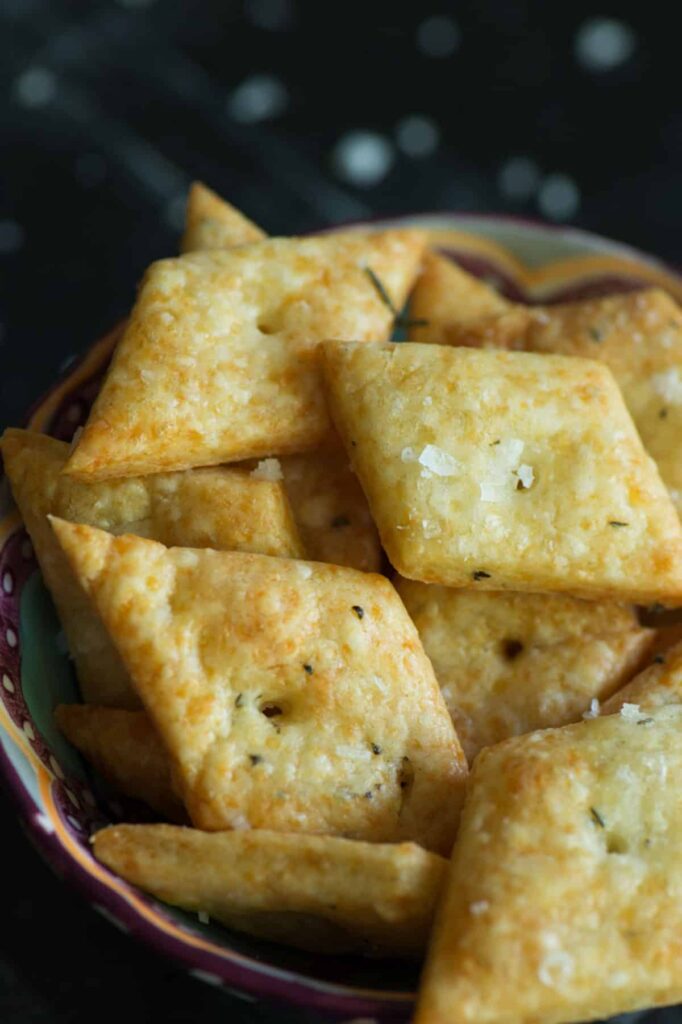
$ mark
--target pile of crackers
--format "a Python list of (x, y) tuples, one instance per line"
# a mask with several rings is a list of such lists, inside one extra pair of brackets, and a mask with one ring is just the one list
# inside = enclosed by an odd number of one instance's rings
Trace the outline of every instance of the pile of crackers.
[[(317, 951), (427, 957), (416, 1015), (417, 1024), (495, 1024), (586, 1020), (682, 999), (682, 628), (643, 626), (641, 607), (682, 607), (682, 311), (666, 293), (652, 289), (576, 303), (533, 308), (510, 302), (433, 251), (419, 230), (347, 230), (314, 237), (272, 239), (207, 188), (192, 187), (181, 255), (154, 263), (147, 271), (89, 419), (70, 446), (31, 431), (7, 430), (1, 443), (6, 472), (66, 633), (84, 703), (55, 709), (59, 727), (111, 787), (150, 806), (161, 823), (112, 825), (93, 836), (94, 854), (109, 868), (160, 899), (257, 936)], [(398, 327), (410, 340), (390, 341)]]

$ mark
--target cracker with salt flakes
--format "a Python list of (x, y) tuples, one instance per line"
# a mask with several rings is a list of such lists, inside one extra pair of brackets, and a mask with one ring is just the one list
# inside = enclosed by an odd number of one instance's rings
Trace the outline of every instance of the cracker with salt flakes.
[(368, 572), (381, 570), (382, 554), (377, 531), (361, 486), (351, 468), (345, 451), (339, 442), (337, 446), (305, 454), (282, 457), (281, 466), (288, 495), (309, 559), (347, 566)]
[(180, 248), (183, 253), (216, 249), (227, 249), (240, 245), (248, 244), (262, 240), (267, 234), (230, 204), (200, 182), (194, 182), (190, 189), (186, 208), (185, 229)]
[(607, 701), (601, 705), (601, 713), (607, 715), (619, 712), (624, 705), (636, 706), (646, 711), (664, 705), (682, 703), (682, 642), (662, 652), (655, 654), (652, 663), (629, 683), (620, 689)]
[(301, 557), (302, 547), (283, 484), (259, 479), (245, 470), (220, 468), (88, 484), (62, 474), (69, 452), (69, 445), (38, 433), (12, 429), (5, 431), (1, 445), (6, 474), (64, 628), (84, 699), (99, 704), (134, 708), (139, 703), (121, 661), (90, 602), (70, 570), (47, 519), (48, 512), (72, 521), (89, 523), (114, 533), (132, 532), (171, 544), (254, 550), (266, 554)]
[(682, 605), (682, 531), (676, 511), (651, 459), (647, 456), (610, 371), (602, 364), (579, 358), (405, 343), (367, 346), (331, 342), (324, 347), (325, 370), (331, 410), (365, 492), (388, 557), (402, 575), (425, 582), (490, 590), (560, 591), (581, 597)]
[(444, 587), (398, 578), (395, 586), (419, 632), (424, 648), (432, 663), (462, 746), (470, 764), (481, 748), (536, 729), (566, 724), (578, 720), (592, 700), (603, 701), (637, 672), (653, 643), (654, 631), (640, 627), (633, 607), (609, 602), (589, 602), (563, 595), (477, 592)]
[(55, 711), (55, 721), (60, 730), (94, 768), (117, 792), (145, 803), (163, 818), (172, 822), (185, 822), (187, 818), (182, 803), (173, 791), (169, 759), (148, 717), (145, 712), (98, 706), (97, 705), (58, 705)]
[(382, 577), (335, 566), (238, 553), (172, 548), (133, 536), (116, 537), (101, 531), (55, 519), (51, 521), (80, 582), (97, 607), (171, 758), (174, 780), (195, 826), (210, 831), (247, 826), (285, 831), (322, 832), (381, 842), (411, 839), (437, 852), (448, 853), (454, 835), (467, 765), (432, 670), (414, 627), (391, 584)]
[(641, 713), (627, 704), (620, 714), (513, 739), (481, 752), (474, 767), (444, 896), (437, 915), (415, 1017), (416, 1024), (478, 1024), (482, 1021), (517, 1021), (552, 1024), (595, 1019), (682, 1000), (679, 964), (682, 941), (682, 803), (679, 786), (682, 779), (682, 707), (664, 707)]
[(465, 271), (451, 260), (434, 252), (428, 252), (424, 257), (422, 271), (415, 285), (410, 301), (410, 340), (433, 344), (452, 344), (451, 336), (459, 336), (460, 331), (483, 318), (504, 313), (511, 308), (512, 304), (486, 283)]
[(412, 956), (423, 953), (448, 861), (413, 844), (372, 844), (327, 836), (305, 836), (262, 830), (209, 833), (166, 825), (117, 825), (98, 832), (94, 838), (94, 856), (122, 877), (164, 901), (257, 936), (316, 952), (362, 952)]
[(421, 232), (400, 230), (367, 234), (352, 232), (309, 238), (273, 239), (227, 251), (198, 252), (158, 262), (148, 268), (130, 319), (103, 386), (65, 471), (86, 480), (173, 470), (314, 449), (329, 437), (331, 427), (322, 392), (319, 359), (320, 343), (330, 336), (364, 341), (388, 338), (395, 318), (377, 290), (368, 269), (381, 280), (398, 308), (403, 302), (418, 270), (424, 243)]

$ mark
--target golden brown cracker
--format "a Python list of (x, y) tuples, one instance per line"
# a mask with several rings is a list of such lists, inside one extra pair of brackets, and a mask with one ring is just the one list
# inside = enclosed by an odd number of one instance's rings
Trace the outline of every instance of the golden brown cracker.
[(511, 304), (486, 283), (466, 272), (450, 259), (435, 252), (427, 252), (423, 261), (422, 271), (415, 285), (410, 302), (410, 319), (413, 323), (409, 332), (411, 341), (434, 344), (451, 344), (451, 332), (456, 333), (484, 317), (495, 316), (511, 308)]
[(262, 240), (267, 234), (230, 204), (200, 182), (194, 182), (190, 188), (187, 203), (184, 234), (179, 249), (183, 253), (216, 249), (228, 249), (234, 246), (248, 244)]

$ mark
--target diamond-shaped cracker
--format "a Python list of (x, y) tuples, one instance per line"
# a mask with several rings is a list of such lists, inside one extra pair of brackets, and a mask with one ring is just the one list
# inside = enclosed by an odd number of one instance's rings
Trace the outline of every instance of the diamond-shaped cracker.
[(173, 762), (174, 777), (194, 825), (210, 831), (247, 825), (279, 831), (321, 832), (377, 841), (413, 840), (438, 852), (450, 851), (467, 766), (432, 669), (402, 603), (386, 578), (335, 566), (240, 553), (171, 548), (133, 536), (117, 537), (88, 527), (51, 520), (79, 580), (95, 602)]
[(682, 707), (664, 707), (641, 714), (630, 706), (623, 713), (510, 740), (482, 752), (475, 764), (443, 901), (439, 909), (415, 1018), (416, 1024), (475, 1024), (512, 1021), (545, 1024), (588, 1020), (682, 1000), (680, 953), (682, 946), (682, 799), (679, 792), (682, 778)]
[(183, 253), (215, 249), (228, 249), (234, 246), (257, 242), (265, 237), (265, 233), (230, 204), (200, 182), (194, 182), (190, 188), (186, 210), (185, 229), (180, 248)]
[(185, 822), (187, 818), (181, 802), (172, 789), (169, 759), (146, 713), (99, 706), (74, 704), (58, 706), (55, 711), (55, 721), (65, 736), (84, 756), (107, 782), (122, 794), (144, 802), (162, 817), (173, 822)]
[(682, 703), (682, 642), (663, 652), (655, 655), (652, 663), (629, 683), (616, 692), (612, 697), (601, 706), (601, 713), (607, 715), (620, 711), (624, 704), (637, 706), (646, 711), (664, 705)]
[(563, 595), (475, 592), (431, 585), (399, 578), (395, 586), (419, 632), (424, 648), (432, 663), (465, 753), (470, 763), (482, 747), (540, 728), (566, 724), (580, 719), (593, 700), (602, 701), (634, 675), (654, 640), (654, 632), (640, 627), (632, 607), (609, 602), (589, 602)]
[(427, 582), (494, 590), (562, 591), (585, 597), (682, 604), (682, 532), (676, 511), (652, 461), (646, 454), (609, 369), (598, 362), (568, 357), (405, 343), (367, 346), (328, 343), (324, 351), (331, 410), (364, 490), (389, 558), (402, 575)]
[(339, 442), (338, 446), (309, 453), (282, 457), (281, 463), (285, 484), (294, 514), (302, 536), (308, 557), (315, 560), (348, 566), (364, 571), (380, 571), (382, 556), (378, 535), (364, 494), (357, 478), (350, 467), (348, 457)]
[(460, 330), (482, 318), (505, 313), (512, 305), (487, 284), (462, 269), (451, 260), (434, 252), (428, 252), (424, 258), (422, 271), (416, 283), (410, 302), (410, 320), (414, 322), (409, 331), (411, 340), (424, 343), (439, 344), (452, 344), (451, 333), (458, 335)]
[(47, 585), (53, 597), (68, 640), (84, 699), (100, 704), (134, 708), (139, 704), (119, 657), (90, 602), (70, 570), (47, 519), (48, 512), (70, 520), (95, 525), (115, 533), (132, 532), (172, 544), (235, 548), (298, 558), (303, 552), (283, 484), (254, 478), (248, 471), (221, 468), (89, 484), (84, 484), (62, 474), (70, 446), (41, 434), (12, 429), (5, 431), (1, 444), (5, 469)]
[(380, 277), (398, 307), (402, 304), (418, 268), (424, 242), (421, 233), (406, 230), (366, 234), (351, 232), (304, 239), (273, 239), (231, 250), (194, 253), (153, 264), (147, 272), (127, 328), (77, 446), (67, 465), (67, 472), (87, 480), (163, 471), (313, 449), (328, 437), (331, 427), (322, 392), (319, 359), (320, 342), (332, 336), (362, 341), (388, 338), (394, 316), (377, 292), (367, 267)]
[(99, 831), (94, 838), (95, 856), (122, 877), (164, 901), (210, 917), (240, 931), (317, 952), (379, 952), (407, 955), (422, 954), (432, 921), (436, 901), (448, 862), (414, 844), (372, 844), (327, 836), (302, 836), (262, 830), (208, 833), (165, 825), (118, 825)]

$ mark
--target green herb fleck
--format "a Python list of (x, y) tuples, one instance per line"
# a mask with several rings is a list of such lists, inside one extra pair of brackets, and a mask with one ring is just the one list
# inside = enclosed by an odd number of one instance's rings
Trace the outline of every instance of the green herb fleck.
[(374, 797), (373, 796), (372, 791), (367, 791), (363, 794), (365, 799), (370, 800)]
[(594, 807), (590, 807), (590, 813), (595, 824), (602, 828), (606, 828), (606, 824), (604, 819), (601, 815)]
[(660, 419), (666, 419), (668, 414), (668, 409), (664, 407), (659, 411), (658, 415)]
[(382, 752), (382, 748), (377, 744), (372, 742), (371, 747), (372, 751), (374, 755), (380, 755)]
[(494, 440), (496, 441), (491, 442), (489, 446), (495, 446), (500, 444), (501, 443), (500, 439)]
[(609, 521), (609, 525), (613, 527), (625, 527), (629, 526), (629, 523), (621, 521), (611, 520), (613, 521)]
[(477, 570), (472, 573), (472, 578), (475, 582), (483, 579), (487, 579), (491, 578), (491, 574), (483, 570)]
[(665, 657), (661, 654), (657, 654), (653, 659), (653, 663), (664, 664), (665, 662)]
[(236, 698), (235, 701), (235, 707), (240, 709), (243, 705), (243, 693), (239, 693)]
[(596, 327), (590, 327), (588, 330), (589, 335), (593, 341), (598, 343), (602, 341), (604, 337), (604, 334), (602, 330)]
[(648, 717), (638, 720), (637, 723), (638, 725), (649, 724), (653, 723), (654, 719), (652, 717)]
[(400, 313), (393, 302), (382, 281), (370, 266), (365, 266), (364, 270), (385, 306), (389, 309), (394, 318), (395, 326), (400, 328), (419, 327), (428, 326), (429, 321), (425, 319), (412, 319)]
[(269, 719), (277, 717), (283, 714), (282, 708), (278, 705), (273, 703), (266, 703), (261, 709), (262, 714)]
[(249, 754), (249, 758), (252, 765), (257, 765), (263, 761), (263, 757), (261, 755), (253, 754)]
[(352, 606), (352, 611), (357, 615), (358, 619), (362, 620), (364, 616), (364, 609), (358, 605)]
[(304, 663), (303, 666), (304, 671), (309, 675), (313, 674), (314, 670), (311, 664), (307, 663)]
[(349, 526), (350, 525), (350, 521), (347, 516), (343, 515), (339, 515), (332, 520), (331, 525), (332, 528), (336, 529)]

